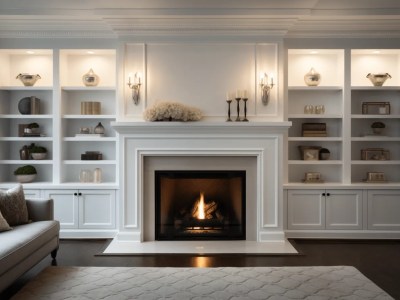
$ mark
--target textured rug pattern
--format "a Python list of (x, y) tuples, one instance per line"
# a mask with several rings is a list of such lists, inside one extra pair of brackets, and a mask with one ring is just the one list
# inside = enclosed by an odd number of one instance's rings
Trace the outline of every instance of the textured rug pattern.
[(176, 300), (185, 299), (231, 299), (308, 299), (312, 300), (335, 299), (350, 299), (354, 300), (377, 299), (393, 299), (353, 267), (341, 266), (331, 267), (253, 267), (235, 268), (231, 267), (215, 268), (149, 268), (139, 267), (135, 268), (121, 267), (50, 267), (46, 269), (20, 291), (13, 299), (17, 300), (52, 299), (111, 299), (115, 300), (136, 299), (172, 299)]

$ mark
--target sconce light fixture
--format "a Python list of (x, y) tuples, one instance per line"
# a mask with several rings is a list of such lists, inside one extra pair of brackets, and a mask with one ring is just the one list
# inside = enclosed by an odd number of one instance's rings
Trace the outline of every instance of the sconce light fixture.
[(137, 72), (136, 72), (133, 77), (133, 81), (132, 83), (131, 73), (129, 76), (127, 85), (132, 91), (132, 99), (135, 105), (138, 105), (140, 97), (141, 76), (141, 74)]
[(260, 80), (261, 94), (261, 99), (263, 104), (266, 105), (267, 105), (269, 101), (270, 91), (273, 87), (274, 85), (272, 76), (269, 84), (268, 81), (268, 75), (265, 73), (264, 72), (261, 76)]

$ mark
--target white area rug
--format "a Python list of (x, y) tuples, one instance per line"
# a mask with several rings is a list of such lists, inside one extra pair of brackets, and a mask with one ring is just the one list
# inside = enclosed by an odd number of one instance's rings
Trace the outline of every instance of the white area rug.
[(350, 299), (354, 300), (377, 299), (393, 299), (353, 267), (341, 266), (331, 267), (255, 267), (233, 268), (135, 268), (113, 267), (50, 267), (46, 269), (30, 282), (12, 299), (17, 300), (56, 299), (111, 299), (115, 300), (136, 299), (172, 299), (176, 300), (185, 299), (216, 299), (220, 300), (229, 299), (314, 299)]
[(103, 254), (116, 255), (124, 255), (161, 254), (228, 254), (298, 254), (295, 248), (287, 240), (283, 241), (264, 242), (242, 241), (165, 241), (143, 242), (119, 241), (114, 239), (103, 252)]

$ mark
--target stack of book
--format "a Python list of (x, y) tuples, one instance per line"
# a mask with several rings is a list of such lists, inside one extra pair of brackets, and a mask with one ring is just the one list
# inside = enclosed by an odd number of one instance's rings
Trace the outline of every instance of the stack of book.
[(326, 127), (326, 123), (303, 123), (302, 126), (302, 136), (305, 137), (326, 137), (327, 135)]

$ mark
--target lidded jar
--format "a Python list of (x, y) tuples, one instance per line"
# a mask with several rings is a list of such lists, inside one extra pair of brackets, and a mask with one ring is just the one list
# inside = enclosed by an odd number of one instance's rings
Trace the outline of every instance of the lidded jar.
[(321, 79), (321, 75), (313, 68), (311, 68), (309, 72), (304, 75), (304, 79), (305, 83), (309, 86), (318, 86), (320, 83)]
[(99, 82), (99, 77), (98, 75), (94, 73), (93, 69), (91, 68), (87, 73), (82, 76), (82, 80), (85, 86), (97, 86)]

